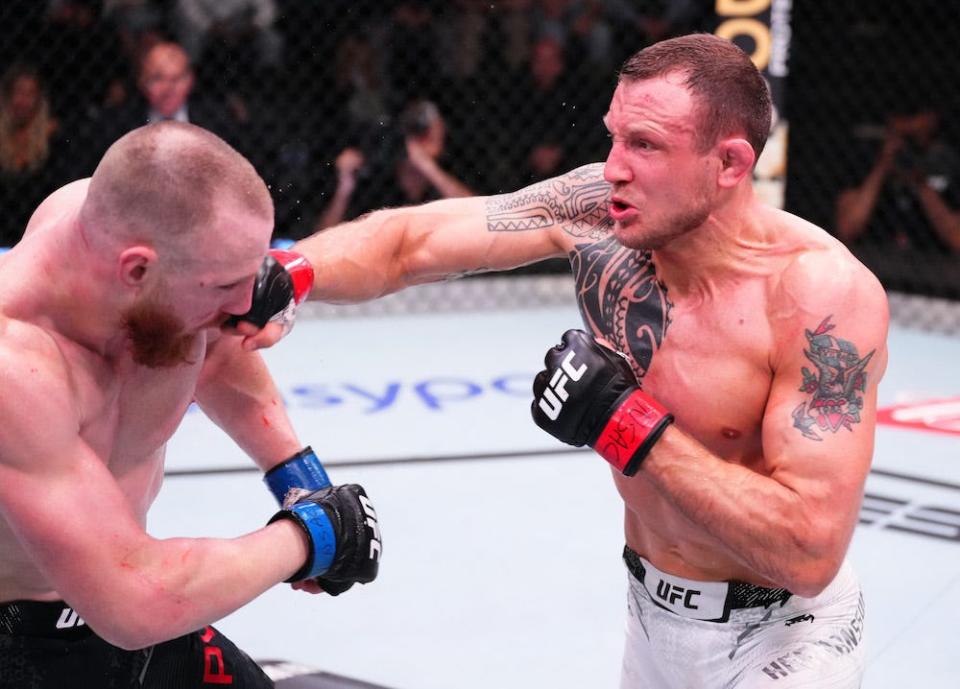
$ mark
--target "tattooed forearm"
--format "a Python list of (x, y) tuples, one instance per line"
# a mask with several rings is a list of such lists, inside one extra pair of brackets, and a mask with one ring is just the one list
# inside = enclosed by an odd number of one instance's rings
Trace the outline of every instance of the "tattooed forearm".
[(814, 331), (805, 330), (809, 348), (803, 352), (817, 370), (815, 372), (802, 366), (803, 381), (799, 390), (811, 394), (812, 399), (799, 405), (792, 413), (795, 427), (807, 438), (819, 441), (823, 438), (817, 433), (837, 432), (842, 428), (852, 431), (853, 425), (861, 421), (860, 412), (863, 406), (862, 393), (866, 386), (866, 367), (876, 350), (870, 352), (861, 358), (854, 343), (828, 334), (835, 326), (827, 316)]
[(608, 214), (609, 188), (602, 175), (603, 165), (598, 163), (584, 166), (562, 176), (532, 185), (516, 192), (492, 197), (486, 202), (487, 224), (488, 231), (524, 231), (559, 226), (572, 236), (599, 239), (607, 234), (612, 224)]

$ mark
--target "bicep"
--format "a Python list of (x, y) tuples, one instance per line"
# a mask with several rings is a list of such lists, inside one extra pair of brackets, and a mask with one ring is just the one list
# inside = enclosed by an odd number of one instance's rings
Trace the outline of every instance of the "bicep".
[[(138, 547), (146, 536), (112, 475), (83, 441), (71, 445), (52, 445), (33, 461), (37, 468), (27, 469), (0, 465), (0, 503), (5, 520), (35, 563), (63, 596), (79, 601), (89, 584), (109, 578), (110, 572), (121, 566), (122, 554)], [(48, 461), (49, 453), (57, 453), (57, 461)], [(69, 595), (75, 591), (77, 599)]]
[(611, 226), (608, 210), (609, 186), (603, 179), (602, 164), (592, 164), (514, 192), (492, 196), (440, 200), (422, 205), (374, 212), (358, 220), (320, 232), (296, 245), (317, 268), (320, 296), (349, 298), (359, 283), (382, 279), (384, 284), (372, 286), (369, 291), (379, 295), (407, 286), (471, 273), (507, 269), (566, 254), (577, 240), (600, 238)]
[[(595, 240), (609, 232), (611, 221), (608, 213), (610, 186), (603, 178), (603, 164), (591, 164), (513, 192), (480, 198), (449, 200), (432, 204), (424, 209), (469, 208), (469, 212), (461, 213), (450, 218), (448, 230), (435, 235), (449, 254), (448, 274), (489, 270), (505, 270), (567, 253), (574, 243), (585, 238)], [(419, 262), (424, 265), (443, 266), (445, 262), (438, 254), (435, 243), (425, 245), (427, 251)], [(432, 237), (433, 227), (442, 227), (444, 223), (427, 223), (421, 227)]]
[(19, 376), (8, 380), (8, 392), (2, 405), (4, 429), (0, 436), (0, 514), (21, 545), (55, 590), (81, 607), (122, 565), (123, 554), (138, 548), (146, 537), (139, 521), (106, 465), (80, 436), (80, 428), (66, 384), (23, 384)]
[(811, 319), (784, 341), (781, 360), (777, 364), (763, 422), (763, 448), (766, 459), (774, 468), (773, 477), (795, 492), (815, 514), (827, 517), (841, 514), (851, 529), (855, 520), (873, 453), (878, 383), (886, 362), (886, 322), (874, 322), (852, 309), (837, 308), (835, 313), (802, 316)]

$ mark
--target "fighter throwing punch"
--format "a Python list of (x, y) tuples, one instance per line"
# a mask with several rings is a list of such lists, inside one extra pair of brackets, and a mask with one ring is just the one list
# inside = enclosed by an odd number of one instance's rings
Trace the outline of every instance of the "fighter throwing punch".
[[(318, 270), (311, 298), (342, 302), (372, 298), (415, 284), (482, 270), (506, 269), (553, 256), (569, 256), (586, 331), (569, 333), (547, 357), (547, 369), (537, 380), (533, 410), (537, 423), (566, 443), (591, 445), (614, 465), (614, 479), (624, 500), (629, 622), (622, 674), (624, 687), (859, 687), (863, 666), (863, 603), (858, 583), (844, 557), (857, 519), (873, 447), (877, 385), (886, 365), (887, 304), (882, 286), (841, 244), (819, 228), (761, 202), (752, 191), (752, 170), (771, 128), (771, 105), (767, 86), (747, 55), (726, 40), (708, 35), (692, 35), (660, 42), (637, 53), (624, 64), (604, 122), (612, 143), (606, 163), (587, 166), (508, 195), (433, 202), (424, 206), (380, 211), (348, 225), (321, 232), (296, 246)], [(594, 342), (596, 335), (620, 354)]]
[[(82, 687), (195, 687), (226, 683), (236, 687), (273, 687), (255, 663), (209, 625), (284, 580), (304, 590), (337, 593), (377, 575), (381, 545), (375, 511), (360, 485), (331, 486), (316, 455), (300, 446), (260, 355), (243, 349), (244, 339), (223, 325), (239, 316), (235, 330), (251, 332), (272, 321), (269, 331), (277, 335), (289, 325), (294, 303), (310, 288), (311, 267), (292, 253), (266, 254), (274, 221), (270, 193), (251, 165), (220, 139), (199, 127), (170, 122), (137, 129), (119, 140), (106, 153), (91, 179), (75, 182), (55, 192), (35, 211), (22, 241), (0, 259), (0, 368), (5, 386), (0, 401), (0, 686), (4, 689)], [(153, 538), (145, 532), (146, 513), (162, 482), (165, 445), (193, 400), (258, 463), (281, 507), (265, 527), (235, 539)]]

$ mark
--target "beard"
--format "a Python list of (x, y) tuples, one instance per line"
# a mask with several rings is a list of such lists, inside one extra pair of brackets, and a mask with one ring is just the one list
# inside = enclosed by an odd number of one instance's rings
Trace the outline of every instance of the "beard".
[(123, 313), (123, 325), (130, 343), (130, 350), (135, 363), (151, 368), (171, 368), (179, 365), (193, 363), (189, 357), (196, 344), (198, 334), (185, 332), (183, 321), (173, 315), (170, 309), (155, 301), (148, 298), (130, 307)]
[[(661, 249), (669, 244), (674, 240), (703, 225), (710, 217), (712, 205), (708, 200), (702, 199), (697, 203), (692, 204), (684, 208), (675, 210), (665, 217), (654, 220), (651, 225), (634, 229), (629, 226), (615, 227), (615, 236), (622, 245), (635, 250), (656, 250)], [(646, 219), (641, 218), (640, 224)]]

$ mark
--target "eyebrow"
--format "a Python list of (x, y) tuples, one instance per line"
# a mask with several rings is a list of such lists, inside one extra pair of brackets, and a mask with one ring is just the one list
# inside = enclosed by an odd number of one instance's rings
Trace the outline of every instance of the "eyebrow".
[(251, 273), (245, 274), (237, 278), (224, 282), (220, 282), (216, 283), (218, 287), (227, 287), (234, 286), (247, 280), (252, 277), (256, 277), (258, 272)]

